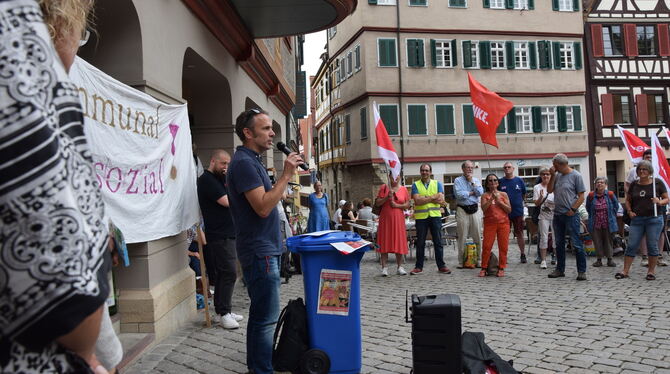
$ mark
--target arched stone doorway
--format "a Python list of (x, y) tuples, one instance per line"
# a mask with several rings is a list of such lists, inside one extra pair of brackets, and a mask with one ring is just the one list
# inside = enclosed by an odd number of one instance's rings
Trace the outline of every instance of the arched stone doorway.
[(225, 76), (220, 73), (192, 49), (188, 48), (184, 55), (182, 75), (182, 96), (187, 101), (192, 138), (198, 149), (198, 155), (206, 168), (209, 163), (209, 158), (213, 149), (222, 148), (233, 154), (235, 141), (234, 122), (232, 111), (231, 92), (229, 83)]

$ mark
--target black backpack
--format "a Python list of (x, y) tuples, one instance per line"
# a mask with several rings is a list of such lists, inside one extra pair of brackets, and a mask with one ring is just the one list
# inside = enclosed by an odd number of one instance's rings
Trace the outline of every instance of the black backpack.
[(299, 373), (299, 366), (301, 358), (309, 348), (307, 329), (306, 309), (301, 297), (297, 299), (289, 301), (286, 307), (282, 310), (274, 333), (273, 344), (273, 352), (272, 361), (274, 370), (279, 371), (289, 371), (293, 373)]

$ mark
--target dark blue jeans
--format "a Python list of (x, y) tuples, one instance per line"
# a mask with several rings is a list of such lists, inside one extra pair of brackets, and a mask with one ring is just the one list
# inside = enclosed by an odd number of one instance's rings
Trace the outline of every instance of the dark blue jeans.
[(428, 230), (430, 230), (434, 246), (435, 258), (438, 269), (446, 266), (443, 257), (443, 249), (441, 237), (441, 228), (442, 226), (440, 217), (429, 217), (425, 219), (417, 219), (415, 222), (415, 226), (417, 235), (416, 248), (416, 264), (414, 268), (423, 269), (425, 253), (425, 243)]
[(557, 265), (556, 270), (563, 272), (565, 271), (566, 254), (565, 249), (566, 235), (570, 235), (570, 240), (575, 252), (578, 273), (585, 273), (587, 268), (586, 261), (586, 257), (582, 241), (579, 235), (580, 231), (580, 218), (578, 214), (572, 216), (568, 216), (564, 214), (555, 214), (553, 221), (553, 231), (555, 242), (555, 247), (557, 259)]
[(272, 350), (273, 336), (280, 310), (280, 299), (279, 295), (280, 283), (279, 262), (281, 256), (268, 256), (261, 258), (255, 258), (250, 265), (243, 267), (243, 275), (251, 302), (247, 330), (247, 367), (256, 374), (273, 374), (272, 359)]

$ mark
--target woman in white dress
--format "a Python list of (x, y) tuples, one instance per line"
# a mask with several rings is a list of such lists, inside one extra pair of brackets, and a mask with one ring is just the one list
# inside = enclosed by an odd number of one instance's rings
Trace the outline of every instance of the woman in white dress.
[(533, 199), (537, 208), (535, 209), (541, 209), (538, 217), (539, 237), (540, 259), (540, 269), (547, 269), (546, 259), (548, 244), (549, 230), (552, 225), (554, 206), (554, 193), (547, 194), (547, 186), (551, 176), (548, 168), (542, 167), (539, 172), (541, 178), (541, 182), (535, 185), (533, 189)]

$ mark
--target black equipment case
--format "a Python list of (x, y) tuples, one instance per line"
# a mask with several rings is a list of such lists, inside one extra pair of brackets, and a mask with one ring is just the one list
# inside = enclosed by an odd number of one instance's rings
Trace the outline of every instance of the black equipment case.
[(453, 294), (447, 294), (420, 296), (413, 294), (411, 298), (412, 347), (413, 365), (413, 374), (462, 374), (461, 308), (460, 298)]

